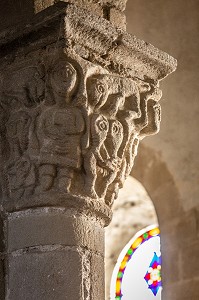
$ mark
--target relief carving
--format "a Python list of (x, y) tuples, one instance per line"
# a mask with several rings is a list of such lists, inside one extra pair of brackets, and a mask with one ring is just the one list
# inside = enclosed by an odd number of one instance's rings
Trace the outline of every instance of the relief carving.
[(1, 111), (6, 124), (1, 131), (2, 145), (7, 145), (9, 155), (4, 157), (5, 163), (3, 169), (6, 177), (7, 191), (3, 194), (10, 199), (21, 199), (43, 193), (47, 195), (53, 191), (95, 199), (102, 198), (108, 206), (111, 206), (126, 178), (129, 174), (133, 165), (139, 142), (145, 135), (152, 134), (159, 130), (160, 116), (160, 107), (158, 103), (161, 94), (156, 83), (121, 77), (96, 68), (96, 72), (91, 66), (65, 56), (55, 60), (47, 59), (47, 63), (38, 64), (2, 75), (1, 94)]
[(31, 125), (33, 121), (33, 116), (29, 113), (30, 109), (40, 104), (44, 99), (44, 94), (45, 90), (44, 85), (44, 70), (43, 65), (39, 65), (36, 67), (32, 66), (18, 69), (11, 72), (8, 71), (2, 78), (1, 83), (1, 106), (3, 110), (5, 122), (5, 126), (1, 133), (1, 141), (2, 147), (7, 148), (3, 155), (5, 163), (2, 171), (4, 174), (4, 182), (3, 187), (4, 193), (10, 198), (20, 199), (23, 196), (31, 195), (34, 189), (35, 183), (35, 169), (34, 162), (30, 159), (28, 151), (29, 145), (29, 138)]
[(56, 188), (64, 192), (70, 192), (70, 188), (74, 173), (74, 170), (79, 170), (82, 165), (81, 156), (81, 139), (86, 126), (81, 108), (74, 106), (75, 98), (78, 92), (78, 79), (77, 71), (71, 62), (62, 59), (54, 62), (49, 68), (47, 72), (48, 72), (47, 84), (49, 88), (48, 91), (51, 95), (51, 107), (44, 106), (38, 119), (37, 130), (37, 134), (39, 142), (39, 185), (37, 188), (37, 192), (50, 190), (52, 188)]

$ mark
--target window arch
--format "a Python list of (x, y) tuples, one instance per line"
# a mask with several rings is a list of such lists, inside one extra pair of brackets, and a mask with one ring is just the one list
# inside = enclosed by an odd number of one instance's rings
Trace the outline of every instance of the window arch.
[(111, 283), (111, 300), (146, 300), (161, 299), (162, 282), (161, 281), (161, 263), (160, 240), (160, 231), (156, 224), (152, 226), (149, 226), (142, 230), (137, 233), (129, 242), (124, 248), (119, 256), (118, 260), (113, 272)]

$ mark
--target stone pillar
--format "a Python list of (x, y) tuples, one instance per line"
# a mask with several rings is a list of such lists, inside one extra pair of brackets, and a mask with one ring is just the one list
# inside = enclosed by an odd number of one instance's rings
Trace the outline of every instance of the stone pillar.
[(176, 63), (174, 59), (150, 45), (126, 33), (103, 18), (99, 17), (76, 5), (60, 2), (37, 14), (30, 23), (24, 26), (19, 26), (0, 33), (0, 103), (1, 125), (0, 134), (1, 204), (1, 244), (0, 287), (1, 299), (14, 300), (65, 300), (104, 300), (104, 226), (108, 225), (111, 219), (111, 206), (131, 169), (136, 155), (139, 142), (144, 136), (156, 133), (159, 129), (160, 117), (160, 92), (158, 82), (175, 69)]

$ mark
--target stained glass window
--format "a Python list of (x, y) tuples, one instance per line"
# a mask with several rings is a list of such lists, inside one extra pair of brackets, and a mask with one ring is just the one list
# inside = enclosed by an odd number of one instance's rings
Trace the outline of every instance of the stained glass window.
[(162, 282), (161, 281), (161, 264), (160, 241), (160, 229), (156, 226), (150, 226), (141, 231), (133, 237), (123, 250), (119, 257), (113, 273), (111, 285), (111, 300), (146, 300), (161, 299)]

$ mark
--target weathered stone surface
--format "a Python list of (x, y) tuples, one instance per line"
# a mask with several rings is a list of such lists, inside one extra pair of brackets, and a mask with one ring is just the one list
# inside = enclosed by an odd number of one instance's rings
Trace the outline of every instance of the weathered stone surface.
[[(22, 65), (16, 65), (2, 74), (2, 112), (5, 122), (3, 146), (9, 147), (9, 151), (4, 154), (5, 159), (4, 172), (4, 206), (9, 210), (16, 208), (30, 207), (49, 204), (50, 199), (57, 193), (63, 197), (70, 195), (76, 197), (80, 195), (84, 198), (89, 197), (94, 199), (103, 198), (108, 206), (111, 206), (118, 188), (122, 187), (124, 181), (131, 171), (136, 153), (139, 140), (148, 130), (152, 133), (158, 131), (160, 119), (160, 108), (158, 101), (161, 95), (155, 85), (137, 80), (128, 79), (106, 73), (103, 69), (95, 71), (93, 66), (70, 54), (54, 54), (41, 56), (41, 61), (32, 61)], [(93, 75), (87, 75), (93, 67)], [(82, 78), (78, 74), (86, 74)]]
[(100, 256), (101, 255), (92, 254), (92, 255), (90, 258), (90, 267), (91, 272), (90, 274), (91, 278), (91, 282), (93, 282), (93, 283), (90, 288), (90, 292), (91, 298), (89, 298), (93, 300), (96, 299), (102, 299), (99, 297), (103, 297), (104, 300), (105, 292), (105, 281), (104, 262), (104, 257)]
[[(10, 211), (16, 209), (45, 205), (56, 205), (60, 204), (70, 206), (74, 198), (82, 198), (82, 206), (89, 205), (89, 199), (104, 199), (107, 206), (111, 206), (119, 188), (121, 188), (125, 179), (131, 171), (139, 142), (144, 136), (156, 133), (159, 129), (160, 117), (160, 106), (158, 102), (161, 96), (157, 80), (166, 75), (168, 63), (166, 54), (158, 52), (159, 65), (157, 69), (149, 67), (153, 61), (149, 56), (148, 51), (152, 51), (152, 46), (147, 46), (148, 50), (140, 48), (139, 62), (129, 71), (123, 64), (123, 72), (117, 73), (122, 66), (116, 62), (122, 58), (121, 64), (126, 63), (127, 59), (121, 52), (130, 49), (123, 40), (128, 39), (131, 44), (131, 38), (125, 35), (117, 45), (111, 49), (101, 62), (100, 54), (117, 39), (118, 31), (112, 27), (112, 33), (106, 21), (98, 20), (104, 27), (99, 27), (92, 15), (85, 16), (82, 10), (72, 5), (62, 3), (54, 8), (49, 9), (50, 17), (45, 19), (42, 15), (37, 17), (42, 19), (36, 32), (34, 24), (28, 27), (22, 32), (13, 30), (13, 35), (4, 34), (3, 49), (6, 41), (10, 54), (2, 62), (3, 69), (7, 63), (7, 70), (1, 72), (1, 109), (4, 126), (2, 130), (2, 153), (5, 163), (3, 169), (5, 175), (3, 185), (3, 206)], [(57, 25), (59, 15), (66, 26), (66, 30), (60, 32), (60, 41), (46, 49), (39, 50), (39, 59), (37, 49), (54, 40), (58, 28), (49, 26)], [(13, 53), (9, 47), (14, 41), (14, 33), (20, 42)], [(43, 30), (46, 21), (47, 31), (44, 39), (38, 36), (38, 30)], [(19, 59), (8, 66), (12, 56), (17, 54)], [(175, 62), (169, 57), (171, 71)], [(130, 53), (129, 60), (134, 59), (135, 53)], [(24, 38), (28, 46), (22, 48)], [(84, 43), (84, 50), (80, 42), (80, 36)], [(137, 40), (138, 46), (144, 45), (141, 41)], [(150, 79), (143, 80), (147, 73)], [(148, 58), (148, 67), (144, 56)], [(127, 74), (133, 78), (124, 78)], [(6, 147), (9, 151), (3, 152)], [(65, 45), (63, 50), (63, 40)], [(25, 53), (29, 55), (24, 57)]]
[[(16, 55), (20, 57), (33, 51), (33, 49), (37, 50), (50, 44), (56, 43), (56, 47), (60, 46), (69, 48), (79, 52), (80, 56), (94, 63), (105, 67), (108, 71), (119, 74), (123, 76), (133, 77), (137, 77), (144, 81), (146, 77), (154, 81), (160, 80), (176, 69), (176, 60), (171, 57), (167, 54), (157, 49), (151, 45), (110, 25), (110, 23), (102, 18), (94, 16), (88, 12), (71, 4), (59, 3), (58, 4), (37, 15), (31, 24), (27, 24), (27, 26), (19, 26), (5, 31), (0, 34), (1, 57), (7, 57), (7, 62), (12, 61)], [(4, 65), (1, 59), (1, 64)]]
[[(125, 9), (127, 0), (63, 0), (61, 1), (73, 3), (77, 5), (84, 6), (88, 6), (92, 11), (92, 4), (97, 4), (102, 7), (104, 8), (109, 7), (114, 7), (122, 11)], [(36, 8), (40, 6), (40, 7), (45, 8), (55, 3), (61, 2), (59, 1), (61, 0), (34, 0), (34, 4)]]
[(0, 30), (1, 30), (14, 25), (17, 24), (32, 20), (36, 14), (55, 4), (59, 2), (63, 2), (70, 3), (77, 5), (86, 9), (86, 11), (90, 11), (92, 14), (100, 16), (108, 20), (112, 23), (122, 28), (125, 28), (125, 19), (121, 18), (120, 24), (116, 19), (110, 17), (110, 12), (112, 8), (116, 9), (119, 13), (125, 9), (126, 0), (82, 0), (32, 0), (18, 0), (17, 2), (14, 0), (1, 0), (0, 7)]
[(1, 256), (0, 261), (0, 299), (5, 299), (5, 281), (6, 271), (5, 262), (3, 258)]
[(17, 253), (9, 255), (7, 263), (8, 265), (8, 299), (15, 300), (23, 299), (36, 300), (52, 300), (56, 299), (63, 300), (71, 300), (86, 299), (84, 296), (84, 271), (84, 256), (81, 251), (70, 248), (62, 249), (50, 248), (47, 247), (41, 250), (39, 249), (34, 249), (28, 253)]
[(81, 214), (78, 215), (75, 211), (58, 208), (42, 208), (34, 210), (29, 210), (20, 212), (10, 213), (6, 221), (7, 233), (8, 237), (7, 242), (7, 250), (10, 252), (31, 247), (40, 246), (51, 245), (74, 246), (86, 247), (90, 250), (99, 253), (104, 254), (104, 231), (102, 225), (100, 227), (99, 221), (91, 217), (89, 218)]
[[(74, 299), (95, 300), (104, 298), (104, 284), (98, 288), (94, 282), (98, 279), (102, 284), (104, 275), (103, 266), (103, 227), (110, 222), (112, 205), (132, 168), (140, 139), (158, 132), (160, 124), (160, 98), (159, 81), (175, 69), (177, 63), (173, 58), (138, 39), (111, 25), (109, 21), (88, 11), (86, 7), (82, 8), (71, 3), (59, 2), (38, 14), (30, 23), (10, 29), (0, 34), (0, 82), (1, 146), (0, 151), (2, 162), (0, 168), (3, 175), (1, 179), (2, 194), (0, 206), (4, 225), (4, 246), (8, 247), (2, 254), (7, 261), (8, 283), (6, 287), (6, 296), (8, 300), (27, 299)], [(110, 2), (106, 11), (107, 2), (103, 4), (103, 16), (108, 19), (123, 7), (124, 1)], [(13, 237), (21, 235), (17, 240)]]
[(114, 24), (114, 25), (123, 29), (124, 30), (126, 30), (126, 17), (124, 13), (114, 8), (111, 8), (109, 14), (109, 21)]

